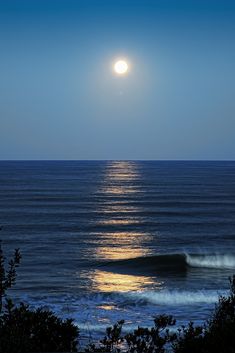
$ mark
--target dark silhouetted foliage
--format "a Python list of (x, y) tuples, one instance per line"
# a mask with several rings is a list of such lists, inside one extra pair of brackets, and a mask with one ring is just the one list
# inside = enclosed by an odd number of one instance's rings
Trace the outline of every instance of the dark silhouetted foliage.
[(16, 268), (20, 262), (21, 256), (19, 250), (15, 250), (14, 258), (9, 263), (9, 267), (7, 271), (5, 269), (4, 256), (0, 245), (0, 305), (0, 353), (17, 353), (40, 352), (77, 352), (77, 348), (79, 332), (78, 327), (74, 325), (71, 319), (63, 320), (59, 318), (51, 311), (40, 308), (35, 310), (30, 309), (26, 304), (21, 303), (20, 306), (14, 306), (12, 300), (6, 297), (6, 292), (15, 283), (16, 275)]
[(221, 296), (213, 314), (211, 318), (204, 326), (198, 327), (194, 327), (192, 323), (189, 324), (187, 328), (184, 328), (175, 341), (173, 347), (175, 353), (235, 353), (235, 275), (230, 280), (230, 293), (227, 297)]
[(106, 336), (101, 340), (99, 345), (91, 344), (85, 349), (85, 352), (113, 352), (117, 353), (120, 352), (120, 346), (124, 340), (124, 337), (121, 336), (122, 329), (123, 323), (124, 325), (124, 320), (121, 320), (112, 326), (107, 328), (106, 331)]
[(5, 267), (5, 259), (3, 253), (1, 243), (1, 239), (0, 242), (0, 313), (2, 312), (3, 302), (3, 300), (6, 294), (6, 291), (12, 287), (15, 283), (16, 277), (16, 269), (19, 265), (20, 264), (21, 256), (19, 249), (15, 249), (14, 255), (12, 259), (9, 261), (7, 270)]
[(77, 352), (77, 346), (78, 328), (68, 319), (64, 321), (59, 318), (49, 310), (44, 310), (40, 308), (36, 310), (30, 310), (28, 306), (22, 303), (18, 308), (14, 306), (11, 300), (7, 300), (4, 313), (0, 319), (0, 353), (11, 353), (44, 352)]
[(129, 334), (124, 337), (127, 343), (128, 348), (128, 352), (133, 353), (163, 353), (167, 350), (164, 348), (176, 339), (176, 334), (170, 334), (168, 327), (175, 325), (175, 320), (170, 316), (162, 315), (155, 317), (154, 322), (154, 327), (150, 328), (144, 328), (138, 327), (134, 332)]
[(122, 337), (122, 328), (124, 321), (120, 321), (113, 326), (106, 329), (106, 335), (103, 340), (101, 340), (99, 345), (92, 344), (87, 347), (85, 351), (88, 352), (99, 353), (97, 352), (117, 353), (121, 351), (132, 353), (166, 353), (166, 347), (169, 348), (170, 343), (176, 339), (176, 334), (171, 334), (168, 327), (175, 325), (175, 321), (171, 316), (161, 315), (154, 318), (154, 327), (150, 328), (145, 328), (139, 327), (131, 333), (129, 333)]

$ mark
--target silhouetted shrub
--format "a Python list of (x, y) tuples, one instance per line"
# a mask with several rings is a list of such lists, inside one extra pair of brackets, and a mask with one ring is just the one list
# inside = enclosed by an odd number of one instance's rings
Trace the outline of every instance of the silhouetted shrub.
[(184, 328), (177, 338), (173, 345), (174, 351), (176, 353), (235, 353), (235, 275), (230, 280), (230, 292), (227, 297), (221, 296), (213, 314), (211, 318), (204, 326), (194, 327), (191, 322), (188, 327)]
[(16, 268), (19, 264), (21, 257), (19, 250), (15, 250), (14, 258), (10, 260), (8, 269), (5, 271), (5, 261), (0, 242), (0, 353), (17, 353), (40, 352), (77, 352), (77, 348), (79, 332), (78, 328), (73, 323), (72, 319), (63, 320), (59, 318), (51, 311), (40, 308), (32, 311), (26, 304), (22, 303), (18, 307), (14, 306), (12, 300), (6, 297), (7, 291), (15, 283), (16, 275)]
[(77, 352), (76, 346), (77, 348), (78, 329), (72, 322), (72, 320), (68, 319), (64, 321), (59, 318), (49, 310), (44, 310), (40, 308), (35, 310), (30, 310), (28, 306), (22, 303), (18, 308), (14, 306), (11, 300), (7, 300), (4, 312), (0, 319), (0, 352), (5, 353), (49, 352)]
[(204, 352), (204, 341), (205, 327), (201, 326), (194, 326), (194, 322), (190, 322), (187, 327), (183, 326), (182, 326), (178, 330), (178, 334), (175, 340), (172, 345), (173, 351), (179, 353), (199, 353)]
[(214, 313), (211, 320), (209, 321), (207, 331), (206, 329), (205, 338), (206, 346), (208, 346), (208, 350), (217, 349), (217, 352), (224, 353), (235, 353), (235, 277), (234, 275), (230, 282), (231, 286), (230, 291), (230, 295), (227, 297), (224, 296), (220, 297), (219, 302), (217, 305)]
[(115, 353), (122, 351), (130, 353), (165, 353), (169, 347), (170, 343), (176, 339), (176, 334), (171, 334), (168, 327), (175, 325), (175, 321), (171, 316), (161, 315), (154, 318), (154, 327), (150, 328), (145, 328), (139, 327), (132, 332), (122, 337), (122, 328), (124, 321), (120, 321), (113, 326), (106, 329), (106, 336), (102, 339), (98, 345), (91, 344), (84, 350), (88, 353), (110, 352)]
[(139, 327), (131, 333), (125, 336), (125, 338), (128, 348), (128, 352), (133, 353), (162, 353), (166, 352), (166, 348), (169, 347), (169, 343), (173, 342), (176, 338), (176, 334), (170, 334), (168, 327), (175, 325), (175, 321), (172, 316), (161, 315), (154, 318), (154, 327), (150, 328), (143, 328)]
[(121, 336), (122, 329), (123, 323), (124, 325), (124, 320), (121, 320), (117, 322), (117, 323), (110, 327), (106, 328), (106, 336), (101, 340), (100, 341), (98, 345), (92, 344), (89, 345), (85, 350), (85, 352), (107, 352), (107, 353), (111, 352), (116, 353), (120, 352), (120, 346), (123, 342), (125, 338)]
[(12, 259), (9, 261), (7, 270), (5, 267), (5, 259), (3, 253), (1, 243), (1, 239), (0, 242), (0, 313), (1, 315), (3, 304), (3, 300), (6, 294), (7, 290), (11, 288), (15, 283), (16, 277), (16, 269), (19, 265), (20, 264), (21, 256), (19, 249), (15, 249), (14, 255)]

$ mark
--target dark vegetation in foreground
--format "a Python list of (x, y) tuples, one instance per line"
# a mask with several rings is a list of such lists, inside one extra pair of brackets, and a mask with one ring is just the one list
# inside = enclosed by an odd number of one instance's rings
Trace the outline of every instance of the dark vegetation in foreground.
[[(164, 353), (168, 352), (181, 353), (235, 353), (235, 275), (230, 280), (230, 292), (227, 297), (223, 296), (220, 297), (211, 319), (202, 326), (195, 326), (191, 321), (189, 324), (173, 331), (171, 328), (175, 326), (176, 322), (172, 316), (161, 315), (154, 318), (154, 324), (152, 328), (145, 328), (139, 327), (132, 332), (122, 336), (122, 327), (125, 321), (120, 321), (113, 326), (106, 329), (106, 336), (97, 344), (91, 344), (83, 350), (88, 353), (108, 352), (116, 353), (120, 352), (135, 353)], [(79, 335), (79, 331), (76, 325), (70, 319), (62, 320), (55, 315), (52, 311), (41, 308), (34, 310), (29, 308), (26, 304), (22, 303), (16, 307), (7, 295), (7, 290), (11, 288), (14, 284), (16, 279), (16, 269), (19, 265), (21, 260), (21, 254), (17, 248), (6, 269), (5, 261), (0, 242), (0, 353), (58, 352), (78, 352)]]

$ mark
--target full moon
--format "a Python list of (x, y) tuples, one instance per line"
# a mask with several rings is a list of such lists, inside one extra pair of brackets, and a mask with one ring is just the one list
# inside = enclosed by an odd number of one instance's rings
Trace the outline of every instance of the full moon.
[(117, 74), (122, 75), (127, 73), (128, 69), (128, 65), (126, 61), (122, 60), (118, 60), (114, 65), (114, 70)]

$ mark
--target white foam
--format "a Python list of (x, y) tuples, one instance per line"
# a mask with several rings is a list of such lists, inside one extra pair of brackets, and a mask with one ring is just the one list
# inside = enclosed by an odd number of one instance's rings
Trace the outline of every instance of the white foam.
[(235, 269), (235, 255), (225, 254), (213, 254), (197, 255), (193, 255), (185, 254), (186, 256), (186, 260), (187, 264), (193, 267), (198, 267), (224, 269)]
[(130, 298), (137, 300), (145, 300), (151, 304), (164, 305), (193, 305), (199, 303), (213, 304), (217, 302), (220, 294), (223, 294), (215, 291), (210, 290), (194, 291), (186, 291), (174, 290), (170, 291), (166, 290), (163, 290), (154, 292), (153, 291), (143, 292), (129, 293)]

